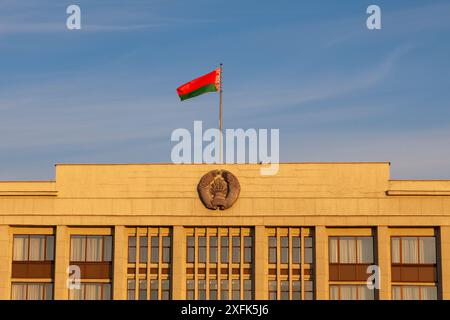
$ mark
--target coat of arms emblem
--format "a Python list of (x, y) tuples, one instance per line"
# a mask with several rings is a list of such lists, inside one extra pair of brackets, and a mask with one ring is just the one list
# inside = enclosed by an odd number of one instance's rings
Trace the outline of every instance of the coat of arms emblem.
[(240, 192), (240, 185), (235, 175), (233, 175), (230, 171), (217, 169), (218, 170), (213, 170), (207, 173), (201, 178), (197, 187), (198, 193), (201, 200), (205, 207), (212, 210), (224, 210), (230, 208), (236, 201)]

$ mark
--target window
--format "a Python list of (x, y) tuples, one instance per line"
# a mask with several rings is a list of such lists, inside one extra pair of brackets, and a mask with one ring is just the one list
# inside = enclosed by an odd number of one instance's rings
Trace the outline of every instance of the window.
[(436, 244), (435, 237), (392, 237), (391, 241), (392, 247), (392, 263), (405, 264), (436, 264)]
[(292, 238), (292, 263), (299, 264), (301, 261), (301, 237), (299, 236), (295, 236), (293, 237)]
[(280, 282), (280, 296), (281, 300), (289, 300), (289, 281), (285, 280), (281, 281)]
[(14, 235), (13, 242), (13, 261), (54, 261), (54, 235)]
[(392, 286), (392, 299), (395, 300), (437, 300), (437, 286)]
[(244, 280), (244, 300), (252, 300), (252, 281), (248, 279)]
[(136, 238), (135, 236), (132, 236), (128, 237), (128, 262), (131, 263), (135, 263), (136, 261)]
[(127, 282), (127, 299), (130, 300), (135, 300), (135, 289), (136, 281), (133, 279), (129, 279)]
[(311, 237), (305, 237), (304, 239), (305, 253), (304, 251), (305, 257), (305, 263), (310, 264), (314, 263), (313, 262), (313, 238)]
[(80, 283), (80, 289), (75, 289), (69, 290), (69, 300), (111, 300), (111, 284), (107, 283)]
[(151, 263), (158, 263), (159, 261), (159, 237), (157, 236), (152, 236), (151, 239)]
[(162, 255), (163, 263), (170, 263), (171, 259), (171, 237), (167, 236), (164, 236), (162, 239)]
[(205, 236), (202, 236), (198, 237), (198, 262), (201, 263), (205, 263), (206, 261), (206, 238)]
[(11, 292), (11, 300), (53, 300), (53, 283), (12, 283)]
[(169, 300), (170, 298), (170, 280), (166, 279), (165, 280), (161, 280), (161, 285), (162, 289), (161, 294), (161, 299), (164, 300)]
[(281, 258), (280, 257), (281, 263), (286, 264), (289, 262), (289, 238), (286, 236), (282, 236), (280, 239), (281, 246), (280, 250), (280, 254)]
[(112, 254), (112, 236), (71, 236), (71, 261), (76, 262), (111, 262)]
[(187, 280), (186, 285), (186, 296), (187, 300), (194, 300), (195, 298), (195, 284), (194, 280)]
[[(329, 237), (329, 257), (330, 263), (351, 264), (369, 264), (373, 263), (373, 237)], [(305, 244), (306, 247), (306, 241)]]
[(232, 259), (233, 263), (240, 263), (240, 255), (241, 251), (240, 248), (240, 244), (241, 238), (237, 236), (233, 236), (232, 239)]
[(158, 300), (158, 291), (159, 286), (158, 281), (157, 279), (152, 279), (150, 282), (150, 299), (153, 300)]
[(210, 300), (217, 300), (217, 280), (210, 280), (209, 297)]
[(226, 280), (221, 280), (221, 300), (228, 300), (229, 298), (229, 293), (228, 295), (229, 289), (229, 283), (228, 279), (224, 279)]
[(370, 290), (366, 285), (330, 285), (330, 300), (374, 300), (374, 290)]
[(224, 263), (228, 263), (229, 259), (229, 240), (228, 236), (223, 236), (225, 237), (221, 237), (221, 262)]
[(217, 263), (218, 242), (218, 238), (215, 236), (211, 237), (210, 238), (210, 249), (209, 258), (211, 263)]
[(206, 281), (204, 280), (198, 280), (198, 299), (201, 300), (206, 300)]
[(313, 281), (308, 281), (308, 280), (304, 282), (304, 286), (305, 294), (304, 299), (307, 300), (313, 300), (314, 298), (314, 285)]
[(145, 279), (141, 280), (139, 280), (139, 300), (147, 300), (147, 280)]
[(140, 263), (147, 263), (148, 253), (148, 237), (144, 236), (142, 236), (138, 239), (140, 239), (140, 244), (139, 257)]
[(301, 281), (297, 280), (293, 281), (292, 282), (292, 300), (301, 300)]
[(277, 300), (277, 281), (272, 281), (274, 280), (268, 282), (270, 283), (268, 284), (269, 288), (269, 300)]
[(195, 237), (192, 236), (188, 236), (187, 239), (187, 262), (190, 263), (194, 263), (195, 257)]
[(269, 263), (276, 263), (277, 261), (277, 238), (273, 236), (270, 236), (269, 239)]
[(252, 243), (253, 241), (252, 237), (248, 236), (244, 237), (244, 262), (247, 263), (251, 263), (252, 261), (252, 257), (253, 247)]
[(239, 300), (240, 298), (240, 280), (237, 279), (233, 279), (232, 282), (232, 299), (235, 300)]

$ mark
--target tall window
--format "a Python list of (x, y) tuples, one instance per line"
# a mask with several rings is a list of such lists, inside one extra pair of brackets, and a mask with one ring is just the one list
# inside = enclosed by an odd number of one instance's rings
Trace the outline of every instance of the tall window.
[(195, 259), (195, 237), (191, 236), (188, 236), (187, 239), (187, 262), (189, 263), (193, 263)]
[(435, 237), (392, 237), (392, 263), (405, 264), (436, 264), (436, 242)]
[(285, 300), (310, 300), (314, 299), (314, 271), (313, 254), (314, 250), (313, 233), (313, 228), (291, 227), (274, 227), (272, 228), (266, 228), (268, 255), (268, 298), (274, 300), (278, 299)]
[(21, 282), (19, 283), (12, 283), (11, 298), (13, 300), (53, 300), (53, 283), (29, 283)]
[(148, 237), (144, 236), (143, 236), (139, 238), (140, 242), (140, 246), (139, 251), (140, 249), (139, 259), (140, 263), (147, 263), (148, 253)]
[(209, 256), (211, 264), (212, 263), (217, 263), (218, 245), (218, 238), (217, 236), (214, 236), (210, 237), (210, 251)]
[(349, 237), (344, 236), (340, 237), (329, 237), (329, 255), (330, 263), (351, 264), (369, 264), (373, 263), (373, 237)]
[(136, 238), (135, 236), (132, 236), (128, 237), (128, 263), (135, 263), (136, 261), (136, 247), (137, 249), (136, 242)]
[(112, 236), (84, 236), (79, 235), (71, 237), (71, 262), (111, 262), (112, 256)]
[(54, 235), (14, 235), (13, 242), (13, 261), (54, 261)]
[(251, 228), (229, 227), (194, 227), (185, 229), (186, 243), (186, 299), (213, 300), (244, 299), (253, 299), (253, 287), (252, 283), (253, 267), (252, 263), (253, 257), (253, 232)]
[(229, 255), (229, 238), (228, 236), (225, 236), (221, 237), (221, 262), (224, 263), (228, 263)]
[[(171, 268), (172, 242), (171, 229), (163, 227), (138, 227), (136, 228), (128, 228), (129, 250), (129, 254), (133, 255), (134, 259), (129, 256), (128, 263), (128, 277), (129, 284), (128, 299), (150, 300), (171, 299)], [(139, 256), (135, 257), (135, 251), (139, 252)]]

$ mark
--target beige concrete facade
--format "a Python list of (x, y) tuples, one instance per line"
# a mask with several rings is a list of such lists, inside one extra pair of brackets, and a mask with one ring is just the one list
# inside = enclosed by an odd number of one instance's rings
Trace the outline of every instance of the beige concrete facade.
[[(380, 299), (391, 299), (391, 261), (390, 236), (427, 235), (436, 236), (438, 240), (439, 298), (450, 299), (450, 181), (390, 181), (389, 163), (281, 163), (279, 173), (271, 177), (260, 175), (260, 165), (247, 164), (223, 165), (126, 164), (122, 165), (56, 165), (56, 181), (34, 182), (0, 182), (0, 299), (11, 299), (12, 236), (18, 232), (53, 232), (55, 239), (54, 299), (68, 299), (67, 278), (70, 250), (70, 234), (111, 234), (114, 242), (112, 292), (113, 299), (127, 299), (127, 227), (170, 227), (172, 231), (172, 247), (171, 295), (172, 299), (184, 299), (186, 295), (186, 244), (185, 227), (251, 227), (254, 235), (253, 288), (255, 299), (268, 299), (268, 263), (266, 227), (307, 227), (314, 230), (314, 290), (316, 299), (328, 299), (330, 294), (328, 239), (330, 235), (357, 235), (372, 230), (377, 249), (377, 260), (381, 271)], [(231, 208), (223, 211), (207, 210), (198, 198), (196, 186), (203, 175), (212, 169), (227, 169), (238, 178), (241, 188), (239, 199)]]

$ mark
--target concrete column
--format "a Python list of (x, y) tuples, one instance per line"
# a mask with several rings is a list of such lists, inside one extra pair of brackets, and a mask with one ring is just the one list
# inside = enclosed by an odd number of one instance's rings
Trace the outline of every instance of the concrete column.
[(254, 288), (255, 292), (254, 297), (257, 300), (264, 300), (268, 299), (268, 249), (267, 238), (265, 234), (265, 226), (255, 226), (254, 247), (254, 251), (255, 255), (254, 260)]
[(186, 253), (186, 239), (184, 230), (183, 226), (174, 226), (172, 230), (173, 231), (172, 236), (172, 255), (173, 259), (172, 264), (172, 300), (186, 300), (186, 269), (185, 271), (186, 259), (185, 255)]
[(376, 242), (376, 250), (380, 275), (380, 279), (379, 300), (391, 300), (391, 245), (389, 229), (387, 226), (378, 226), (376, 234), (377, 237)]
[(127, 275), (128, 245), (128, 241), (125, 226), (114, 226), (114, 253), (113, 258), (114, 264), (113, 268), (114, 272), (113, 277), (113, 300), (127, 300)]
[(328, 284), (329, 280), (329, 272), (328, 249), (328, 238), (327, 231), (325, 226), (316, 226), (315, 231), (315, 260), (316, 278), (315, 276), (316, 284), (316, 300), (329, 300), (329, 288)]
[(10, 280), (12, 260), (11, 254), (12, 250), (11, 241), (9, 231), (9, 227), (6, 225), (1, 225), (0, 228), (0, 300), (9, 300), (11, 295), (10, 294), (10, 287), (11, 285)]
[(70, 261), (70, 237), (67, 226), (56, 226), (55, 249), (55, 263), (54, 286), (54, 300), (67, 300), (69, 296), (67, 285), (68, 276), (67, 271)]
[(441, 267), (441, 278), (442, 298), (445, 300), (450, 300), (450, 226), (440, 226), (440, 243), (441, 251), (440, 253), (441, 259), (440, 263)]

